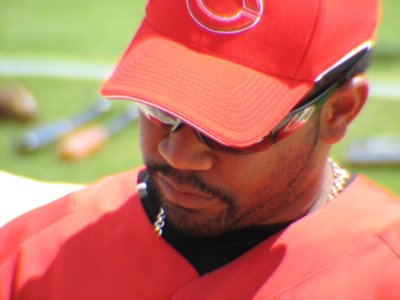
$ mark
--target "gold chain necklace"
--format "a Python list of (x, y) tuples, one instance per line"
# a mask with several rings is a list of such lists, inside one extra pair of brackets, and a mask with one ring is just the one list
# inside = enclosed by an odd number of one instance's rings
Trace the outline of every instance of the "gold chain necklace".
[[(350, 173), (346, 170), (342, 168), (335, 162), (329, 158), (328, 161), (331, 167), (334, 179), (329, 193), (326, 199), (326, 202), (329, 202), (343, 190), (347, 182), (351, 177)], [(159, 212), (157, 215), (156, 220), (153, 225), (155, 231), (157, 235), (161, 236), (163, 231), (163, 227), (165, 226), (165, 221), (166, 215), (164, 210), (161, 206)]]
[(327, 202), (331, 201), (334, 197), (338, 195), (345, 187), (347, 183), (351, 176), (350, 172), (349, 172), (345, 169), (341, 168), (338, 164), (331, 159), (329, 157), (328, 161), (332, 169), (332, 171), (334, 179), (331, 188), (330, 192), (327, 197)]

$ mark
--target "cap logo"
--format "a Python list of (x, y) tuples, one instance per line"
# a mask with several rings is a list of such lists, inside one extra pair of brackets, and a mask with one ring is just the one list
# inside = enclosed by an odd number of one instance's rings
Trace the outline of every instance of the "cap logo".
[[(223, 13), (212, 10), (209, 5), (204, 4), (205, 0), (186, 0), (188, 9), (191, 16), (197, 24), (209, 31), (219, 33), (227, 33), (225, 34), (238, 33), (247, 30), (255, 26), (260, 21), (263, 11), (263, 0), (242, 0), (242, 4), (241, 7)], [(238, 1), (231, 0), (232, 4)]]

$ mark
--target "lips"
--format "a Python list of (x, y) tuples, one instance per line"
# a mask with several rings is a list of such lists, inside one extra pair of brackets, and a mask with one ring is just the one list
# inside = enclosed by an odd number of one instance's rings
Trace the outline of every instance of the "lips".
[(171, 203), (186, 209), (193, 210), (199, 210), (204, 209), (210, 206), (219, 202), (219, 199), (206, 193), (204, 193), (192, 187), (187, 185), (183, 185), (176, 183), (173, 179), (165, 177), (161, 174), (158, 178), (160, 189), (161, 187), (162, 194), (167, 202)]

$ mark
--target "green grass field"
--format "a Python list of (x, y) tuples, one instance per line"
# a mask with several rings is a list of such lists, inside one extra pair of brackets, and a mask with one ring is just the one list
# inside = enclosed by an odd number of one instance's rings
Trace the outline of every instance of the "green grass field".
[[(89, 1), (85, 0), (54, 1), (46, 0), (3, 0), (0, 4), (0, 68), (2, 62), (9, 60), (17, 61), (21, 59), (87, 63), (111, 66), (116, 62), (129, 42), (143, 15), (144, 0)], [(16, 151), (16, 143), (20, 135), (29, 128), (76, 113), (94, 101), (101, 83), (101, 79), (75, 79), (50, 76), (2, 75), (0, 77), (0, 89), (16, 83), (25, 85), (35, 96), (39, 105), (39, 115), (35, 122), (26, 124), (8, 120), (0, 120), (0, 169), (41, 180), (86, 183), (104, 175), (131, 168), (141, 163), (136, 122), (118, 134), (101, 149), (85, 160), (74, 162), (69, 162), (59, 158), (57, 142), (36, 152), (22, 155)], [(400, 33), (398, 18), (400, 11), (400, 2), (396, 0), (384, 0), (382, 22), (378, 32), (378, 41), (371, 69), (368, 74), (373, 83), (389, 82), (393, 85), (400, 82)], [(358, 120), (351, 127), (344, 141), (333, 148), (333, 157), (341, 162), (348, 144), (353, 138), (387, 135), (400, 136), (400, 122), (398, 116), (400, 109), (400, 99), (372, 96)], [(347, 166), (352, 170), (363, 173), (400, 195), (400, 166), (380, 167), (363, 167)], [(118, 114), (128, 104), (114, 101), (112, 111), (95, 122), (106, 122)]]

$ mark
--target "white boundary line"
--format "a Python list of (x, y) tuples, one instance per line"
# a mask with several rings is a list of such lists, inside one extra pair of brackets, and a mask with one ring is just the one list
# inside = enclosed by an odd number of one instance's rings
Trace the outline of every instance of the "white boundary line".
[[(108, 78), (113, 69), (113, 65), (105, 65), (90, 63), (85, 63), (69, 61), (63, 61), (43, 59), (15, 59), (0, 57), (0, 75), (7, 76), (40, 76), (60, 78), (82, 79), (89, 80), (104, 80)], [(374, 80), (371, 80), (371, 95), (389, 100), (400, 101), (400, 81), (390, 81), (386, 82)]]
[(86, 63), (70, 61), (65, 61), (41, 59), (13, 59), (0, 57), (0, 75), (11, 76), (39, 76), (76, 79), (99, 80), (105, 80), (111, 73), (113, 66), (109, 65), (103, 65), (91, 63)]

